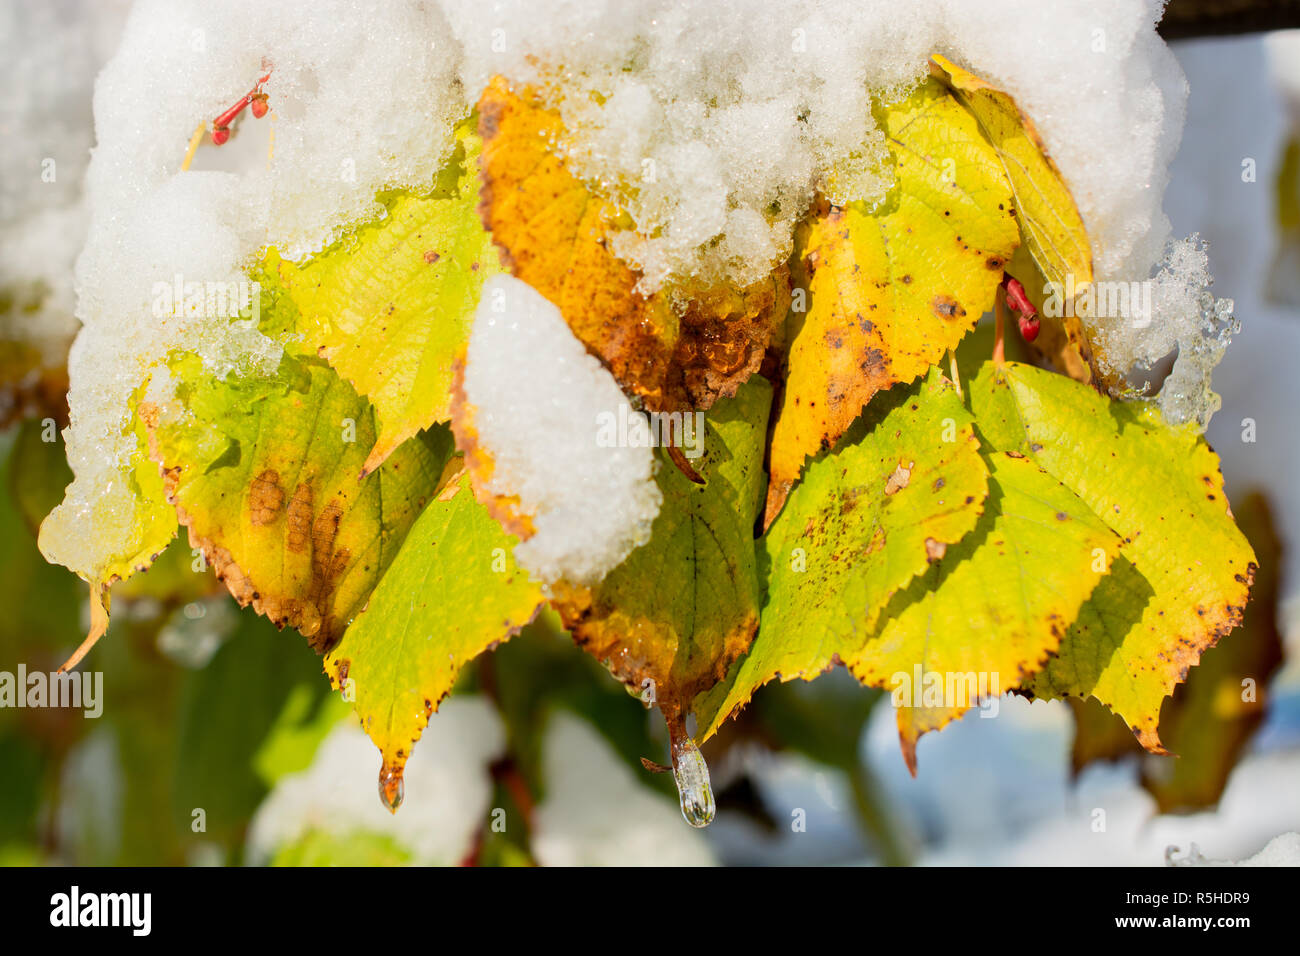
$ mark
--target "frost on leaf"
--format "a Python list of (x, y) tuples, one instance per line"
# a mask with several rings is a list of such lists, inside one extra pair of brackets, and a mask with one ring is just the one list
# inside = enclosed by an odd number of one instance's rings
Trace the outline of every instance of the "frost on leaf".
[(649, 537), (651, 524), (659, 510), (661, 494), (653, 479), (654, 461), (651, 446), (619, 439), (618, 423), (646, 422), (630, 405), (608, 371), (575, 338), (556, 307), (523, 282), (505, 275), (488, 280), (474, 320), (452, 423), (478, 493), (507, 530), (522, 539), (514, 553), (521, 565), (545, 582), (594, 583)]
[(914, 380), (968, 332), (989, 307), (1018, 239), (1014, 205), (1001, 163), (974, 120), (937, 81), (930, 80), (902, 100), (882, 110), (895, 187), (882, 203), (870, 208), (860, 203), (828, 208), (814, 216), (796, 243), (796, 286), (807, 290), (807, 314), (793, 313), (788, 378), (772, 441), (770, 482), (765, 523), (771, 524), (809, 457), (832, 447), (877, 391)]
[(739, 290), (722, 284), (699, 287), (685, 279), (647, 295), (640, 290), (641, 276), (609, 249), (614, 234), (636, 228), (620, 208), (592, 193), (572, 172), (562, 150), (564, 130), (558, 115), (542, 106), (532, 91), (516, 94), (500, 76), (487, 87), (479, 103), (483, 175), (481, 214), (510, 271), (556, 305), (577, 338), (605, 363), (623, 389), (640, 396), (651, 410), (705, 409), (720, 398), (730, 396), (760, 366), (775, 326), (784, 318), (789, 302), (789, 283), (785, 268)]

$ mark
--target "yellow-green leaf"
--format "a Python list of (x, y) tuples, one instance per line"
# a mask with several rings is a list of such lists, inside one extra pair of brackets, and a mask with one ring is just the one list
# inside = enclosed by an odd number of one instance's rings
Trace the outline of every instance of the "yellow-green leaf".
[(142, 402), (139, 414), (149, 424), (151, 454), (163, 471), (169, 498), (192, 540), (241, 605), (251, 604), (278, 625), (296, 627), (321, 652), (333, 646), (353, 616), (360, 611), (423, 505), (433, 496), (444, 464), (452, 453), (450, 435), (444, 428), (403, 444), (375, 473), (363, 478), (360, 471), (376, 432), (373, 411), (339, 375), (319, 360), (284, 357), (275, 376), (246, 375), (215, 381), (194, 355), (181, 354), (169, 364), (178, 381), (176, 399), (162, 406)]
[(1207, 649), (1239, 623), (1256, 567), (1253, 550), (1232, 520), (1217, 459), (1193, 424), (1170, 427), (1153, 404), (1112, 402), (1073, 380), (1025, 365), (987, 363), (969, 390), (980, 434), (996, 448), (1021, 452), (1076, 492), (1123, 541), (1123, 553), (1080, 613), (1058, 655), (1028, 688), (1040, 697), (1093, 696), (1124, 718), (1147, 750), (1163, 752), (1157, 726), (1162, 702)]
[(384, 755), (380, 779), (390, 808), (400, 801), (402, 769), (431, 715), (450, 691), (461, 668), (485, 649), (511, 636), (532, 618), (543, 601), (541, 589), (511, 558), (515, 539), (507, 535), (472, 494), (467, 475), (454, 480), (420, 515), (366, 606), (324, 662), (332, 683), (354, 701), (363, 726)]
[[(1148, 755), (1143, 759), (1140, 779), (1162, 813), (1205, 809), (1217, 803), (1237, 762), (1264, 717), (1270, 679), (1282, 663), (1283, 649), (1276, 613), (1277, 588), (1282, 552), (1266, 499), (1254, 493), (1237, 508), (1238, 521), (1259, 557), (1259, 569), (1241, 627), (1207, 652), (1163, 706), (1159, 725), (1162, 740), (1175, 756)], [(1141, 751), (1127, 725), (1094, 700), (1072, 699), (1076, 728), (1071, 760), (1076, 773), (1091, 760), (1112, 759)]]
[(971, 707), (1022, 685), (1056, 650), (1069, 625), (1119, 549), (1119, 540), (1073, 492), (1025, 458), (1012, 454), (990, 454), (989, 492), (982, 518), (973, 531), (945, 553), (890, 604), (877, 633), (844, 661), (861, 683), (892, 691), (904, 757), (915, 773), (917, 740), (927, 731), (939, 729)]
[(763, 449), (772, 391), (765, 379), (756, 375), (731, 398), (720, 401), (705, 415), (702, 456), (693, 465), (706, 484), (696, 485), (664, 458), (656, 477), (664, 499), (647, 543), (635, 550), (596, 587), (576, 592), (561, 602), (560, 610), (577, 643), (608, 665), (616, 677), (656, 701), (676, 734), (693, 698), (722, 678), (733, 661), (748, 648), (758, 623), (759, 591), (753, 530), (764, 486)]
[(1019, 241), (1012, 198), (1002, 165), (973, 118), (939, 82), (930, 79), (906, 98), (881, 110), (895, 184), (885, 200), (872, 209), (858, 202), (817, 215), (800, 235), (795, 257), (802, 270), (793, 281), (808, 292), (807, 310), (790, 343), (788, 379), (773, 438), (766, 523), (773, 521), (808, 457), (832, 447), (877, 391), (916, 379), (971, 329), (991, 305), (1005, 265)]
[(272, 250), (267, 257), (268, 270), (275, 270), (302, 315), (297, 328), (309, 345), (375, 406), (380, 425), (378, 437), (363, 466), (369, 473), (406, 439), (433, 424), (448, 420), (453, 362), (467, 339), (470, 322), (485, 278), (500, 271), (499, 257), (477, 214), (479, 137), (462, 126), (456, 152), (430, 194), (400, 193), (385, 197), (386, 216), (355, 229), (328, 250), (300, 265), (282, 260)]
[(854, 651), (872, 631), (886, 601), (975, 526), (987, 494), (988, 471), (978, 451), (969, 414), (951, 384), (934, 372), (886, 408), (868, 410), (864, 437), (813, 463), (764, 540), (762, 552), (767, 568), (768, 588), (759, 632), (748, 655), (728, 677), (695, 705), (697, 718), (708, 737), (762, 685), (775, 678), (811, 680)]
[(1065, 289), (1067, 276), (1071, 277), (1073, 286), (1080, 293), (1092, 280), (1091, 246), (1075, 201), (1031, 120), (1019, 109), (1013, 98), (939, 54), (931, 58), (937, 74), (949, 85), (958, 99), (971, 111), (1003, 163), (1013, 192), (1026, 246), (1047, 280)]

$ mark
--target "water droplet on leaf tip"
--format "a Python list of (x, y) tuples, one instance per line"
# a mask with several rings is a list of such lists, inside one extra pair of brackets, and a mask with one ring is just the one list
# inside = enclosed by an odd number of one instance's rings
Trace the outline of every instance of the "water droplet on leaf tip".
[(396, 813), (404, 798), (404, 781), (401, 767), (395, 768), (385, 765), (380, 769), (378, 785), (379, 794), (384, 807), (392, 813)]
[(714, 819), (716, 807), (710, 781), (708, 766), (695, 742), (689, 738), (683, 738), (674, 745), (672, 754), (674, 779), (678, 790), (681, 812), (687, 823), (696, 828), (706, 827)]

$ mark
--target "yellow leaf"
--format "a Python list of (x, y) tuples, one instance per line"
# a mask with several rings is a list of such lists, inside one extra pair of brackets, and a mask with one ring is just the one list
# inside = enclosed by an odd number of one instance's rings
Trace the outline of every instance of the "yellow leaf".
[(337, 245), (300, 265), (282, 260), (271, 250), (267, 260), (301, 312), (300, 329), (307, 343), (376, 407), (381, 430), (362, 470), (369, 474), (401, 443), (426, 427), (448, 419), (453, 360), (465, 341), (484, 280), (500, 270), (496, 252), (477, 215), (478, 136), (461, 127), (457, 151), (429, 195), (402, 193), (385, 198), (386, 214), (377, 221), (359, 227)]
[(652, 410), (708, 409), (717, 399), (729, 396), (759, 368), (776, 322), (784, 317), (788, 304), (788, 276), (784, 267), (748, 288), (668, 286), (649, 296), (639, 291), (640, 274), (610, 252), (610, 238), (628, 218), (620, 208), (592, 194), (572, 172), (560, 148), (565, 133), (559, 115), (543, 107), (529, 89), (517, 94), (499, 76), (488, 85), (479, 103), (483, 180), (481, 214), (510, 271), (555, 304), (577, 337), (604, 362), (623, 388), (643, 396)]
[(1065, 286), (1067, 276), (1071, 276), (1075, 290), (1081, 293), (1092, 280), (1091, 246), (1072, 195), (1033, 124), (1009, 95), (938, 54), (931, 58), (937, 72), (952, 89), (956, 98), (972, 112), (1004, 165), (1015, 199), (1025, 244), (1047, 281)]
[(226, 381), (214, 381), (194, 355), (180, 355), (169, 364), (179, 382), (176, 400), (163, 406), (142, 403), (139, 412), (148, 425), (150, 453), (162, 471), (169, 497), (190, 538), (241, 605), (251, 605), (278, 625), (296, 627), (320, 653), (329, 650), (365, 604), (421, 509), (435, 493), (441, 470), (453, 451), (445, 428), (404, 442), (375, 473), (362, 477), (360, 469), (376, 433), (373, 410), (332, 370), (318, 360), (283, 358), (275, 377), (230, 375)]
[(787, 387), (773, 439), (766, 523), (772, 522), (809, 456), (832, 447), (876, 392), (916, 378), (956, 344), (989, 308), (1018, 236), (1011, 193), (1000, 162), (969, 113), (936, 81), (928, 81), (903, 100), (881, 111), (896, 185), (875, 209), (858, 203), (823, 210), (799, 237), (796, 258), (802, 265), (796, 282), (808, 291), (807, 312), (791, 343)]

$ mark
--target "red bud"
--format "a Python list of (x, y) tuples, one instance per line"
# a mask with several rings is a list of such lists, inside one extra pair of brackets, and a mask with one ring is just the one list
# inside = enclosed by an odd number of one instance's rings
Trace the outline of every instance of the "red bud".
[(1026, 316), (1022, 314), (1018, 318), (1018, 323), (1021, 334), (1024, 340), (1032, 343), (1038, 335), (1040, 330), (1040, 321), (1034, 316)]
[(230, 132), (228, 128), (220, 127), (213, 130), (211, 134), (211, 138), (214, 145), (220, 146), (227, 142), (230, 136)]

